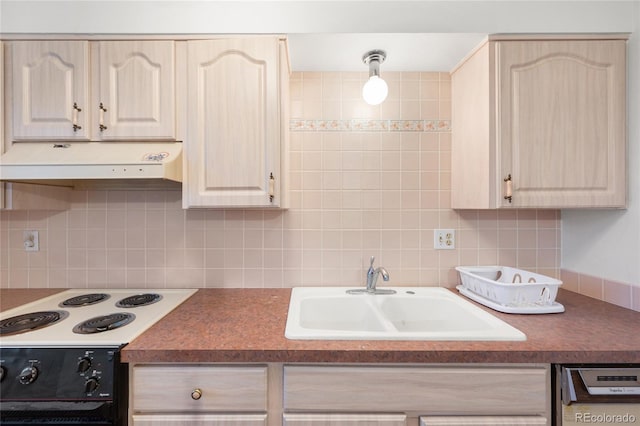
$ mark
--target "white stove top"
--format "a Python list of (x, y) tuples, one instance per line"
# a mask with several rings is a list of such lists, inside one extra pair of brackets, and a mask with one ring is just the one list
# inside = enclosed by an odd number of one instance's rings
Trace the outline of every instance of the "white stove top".
[[(0, 337), (0, 347), (108, 347), (119, 346), (130, 342), (148, 328), (183, 302), (198, 290), (190, 289), (74, 289), (62, 292), (0, 313), (0, 320), (29, 313), (44, 311), (64, 311), (68, 313), (66, 317), (48, 326), (35, 330)], [(91, 318), (118, 313), (135, 314), (135, 320), (121, 327), (97, 333), (85, 334), (78, 334), (73, 332), (74, 326)], [(129, 308), (117, 307), (116, 303), (124, 298), (148, 293), (160, 294), (163, 298), (152, 304)], [(108, 299), (89, 305), (77, 307), (58, 306), (64, 301), (70, 298), (93, 293), (103, 293), (109, 295)]]

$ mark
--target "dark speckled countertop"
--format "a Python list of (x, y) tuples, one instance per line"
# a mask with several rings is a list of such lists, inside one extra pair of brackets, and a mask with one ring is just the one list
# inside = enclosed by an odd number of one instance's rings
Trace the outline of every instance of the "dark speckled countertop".
[(640, 313), (567, 291), (560, 290), (557, 300), (565, 306), (565, 312), (560, 314), (532, 315), (503, 314), (486, 309), (525, 333), (528, 339), (524, 342), (456, 341), (300, 341), (288, 340), (284, 336), (290, 289), (208, 289), (201, 290), (125, 348), (123, 352), (123, 360), (129, 362), (312, 362), (440, 363), (529, 363), (533, 362), (550, 363), (596, 362), (616, 363), (640, 362)]
[[(640, 313), (560, 289), (557, 300), (565, 306), (565, 312), (560, 314), (532, 315), (504, 314), (486, 309), (525, 333), (528, 339), (522, 342), (462, 341), (298, 341), (285, 339), (284, 334), (290, 293), (290, 289), (202, 289), (123, 349), (123, 361), (132, 363), (155, 362), (270, 362), (403, 363), (640, 363)], [(4, 310), (50, 294), (56, 290), (0, 290), (0, 308)]]

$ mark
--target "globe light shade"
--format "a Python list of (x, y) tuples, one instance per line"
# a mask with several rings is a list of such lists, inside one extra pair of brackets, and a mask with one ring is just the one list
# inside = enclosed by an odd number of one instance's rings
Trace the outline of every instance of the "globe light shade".
[(386, 82), (381, 78), (373, 74), (364, 85), (362, 91), (362, 95), (365, 102), (370, 105), (378, 105), (382, 103), (386, 98), (388, 94), (388, 86)]

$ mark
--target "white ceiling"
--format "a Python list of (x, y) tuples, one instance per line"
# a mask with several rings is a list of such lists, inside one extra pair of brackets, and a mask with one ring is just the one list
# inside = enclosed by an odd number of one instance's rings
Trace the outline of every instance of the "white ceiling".
[(387, 51), (387, 58), (381, 67), (382, 75), (386, 71), (449, 71), (466, 55), (484, 39), (485, 34), (430, 33), (416, 34), (387, 34), (379, 33), (357, 34), (288, 34), (291, 65), (294, 71), (368, 71), (361, 58), (368, 50), (379, 49)]
[(449, 71), (488, 34), (505, 33), (616, 33), (637, 31), (638, 0), (408, 0), (118, 0), (0, 0), (0, 37), (5, 34), (177, 34), (288, 34), (290, 55), (293, 71), (367, 71), (360, 58), (370, 49), (386, 49), (388, 58), (381, 68), (382, 75), (386, 71)]

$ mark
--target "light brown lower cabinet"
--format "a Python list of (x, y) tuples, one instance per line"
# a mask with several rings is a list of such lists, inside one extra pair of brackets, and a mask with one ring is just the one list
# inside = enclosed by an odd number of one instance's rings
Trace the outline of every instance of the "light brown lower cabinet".
[(247, 364), (157, 364), (135, 365), (131, 366), (131, 392), (130, 417), (132, 426), (241, 426), (485, 426), (489, 425), (551, 426), (551, 377), (549, 364), (466, 364), (388, 365), (366, 364), (288, 364), (274, 363), (269, 365)]
[(253, 415), (248, 414), (244, 415), (133, 415), (133, 426), (231, 426), (266, 426), (267, 414), (261, 414)]
[(155, 364), (137, 365), (132, 368), (131, 381), (131, 418), (133, 426), (180, 426), (184, 425), (221, 426), (267, 426), (267, 390), (268, 367), (264, 365)]
[(420, 417), (420, 426), (539, 426), (548, 424), (546, 418), (531, 416), (430, 416), (428, 417)]
[(533, 416), (548, 417), (550, 406), (550, 374), (547, 366), (477, 366), (472, 364), (467, 366), (302, 366), (288, 365), (284, 367), (284, 412), (310, 412), (369, 413), (373, 412), (392, 413), (410, 413), (419, 416), (433, 415), (504, 416)]
[(285, 413), (283, 417), (283, 426), (405, 426), (407, 416), (403, 414), (299, 414)]

